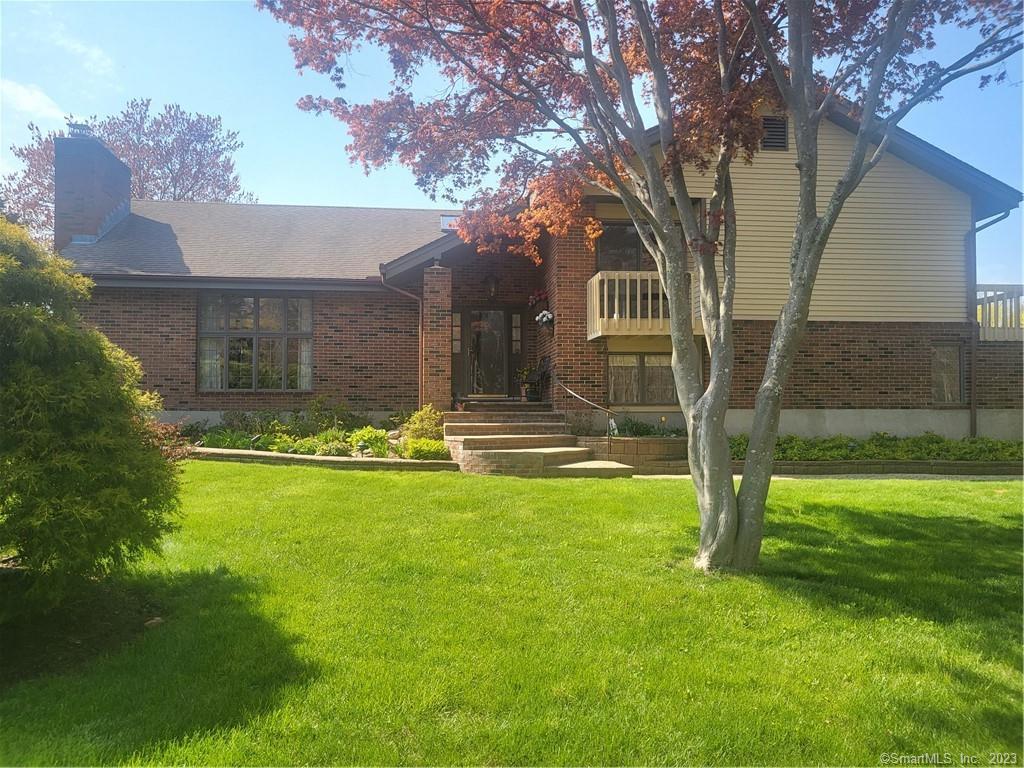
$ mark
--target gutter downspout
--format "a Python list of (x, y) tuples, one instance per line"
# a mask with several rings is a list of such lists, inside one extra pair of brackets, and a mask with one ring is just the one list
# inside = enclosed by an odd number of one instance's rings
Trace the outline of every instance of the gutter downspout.
[(412, 293), (389, 284), (386, 281), (382, 264), (381, 273), (381, 282), (382, 286), (401, 295), (411, 299), (416, 302), (418, 309), (418, 349), (417, 372), (418, 383), (417, 390), (417, 406), (420, 407), (423, 403), (423, 375), (422, 377), (424, 352), (423, 343), (423, 321), (422, 298)]
[(972, 226), (965, 235), (965, 252), (967, 272), (967, 313), (971, 323), (971, 334), (969, 344), (969, 368), (970, 372), (969, 395), (969, 437), (977, 437), (977, 405), (976, 398), (978, 373), (977, 366), (977, 348), (979, 337), (979, 324), (977, 318), (977, 284), (976, 239), (977, 233), (1006, 219), (1010, 214), (1012, 209), (1001, 212), (978, 227), (975, 219), (972, 206)]

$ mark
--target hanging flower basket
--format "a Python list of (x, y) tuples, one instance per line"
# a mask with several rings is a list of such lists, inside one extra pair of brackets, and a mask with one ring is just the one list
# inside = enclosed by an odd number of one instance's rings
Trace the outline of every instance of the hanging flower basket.
[(543, 328), (553, 329), (554, 321), (554, 314), (549, 310), (545, 309), (538, 314), (535, 319), (538, 325)]

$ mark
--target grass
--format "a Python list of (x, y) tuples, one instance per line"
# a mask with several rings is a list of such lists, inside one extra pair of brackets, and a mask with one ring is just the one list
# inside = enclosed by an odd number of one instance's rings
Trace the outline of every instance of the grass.
[[(1021, 752), (1021, 482), (920, 480), (780, 481), (773, 485), (762, 569), (754, 575), (699, 576), (690, 567), (697, 525), (692, 490), (685, 480), (520, 480), (450, 474), (334, 472), (316, 468), (191, 462), (184, 473), (186, 518), (159, 558), (84, 596), (75, 609), (9, 635), (5, 656), (30, 669), (33, 648), (59, 666), (0, 688), (0, 764), (294, 764), (298, 763), (423, 764), (878, 764), (881, 753), (963, 752), (986, 764), (989, 752)], [(88, 654), (54, 654), (71, 635), (95, 650)], [(92, 644), (95, 621), (117, 642)], [(139, 627), (153, 613), (165, 620), (158, 627)], [(110, 616), (128, 593), (132, 609)]]

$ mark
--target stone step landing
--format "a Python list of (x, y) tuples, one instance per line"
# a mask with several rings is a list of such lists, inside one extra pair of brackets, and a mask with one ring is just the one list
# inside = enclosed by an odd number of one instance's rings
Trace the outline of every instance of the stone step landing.
[(498, 401), (471, 401), (464, 404), (464, 410), (445, 413), (444, 436), (453, 458), (464, 472), (521, 476), (566, 477), (630, 477), (634, 471), (633, 467), (613, 461), (595, 461), (591, 448), (578, 446), (576, 437), (568, 432), (564, 414), (552, 411), (549, 404), (502, 400)]

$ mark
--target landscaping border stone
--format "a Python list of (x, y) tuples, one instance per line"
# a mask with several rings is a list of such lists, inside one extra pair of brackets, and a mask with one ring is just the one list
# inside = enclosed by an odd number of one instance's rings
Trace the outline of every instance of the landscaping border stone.
[(190, 457), (199, 459), (241, 461), (274, 464), (308, 464), (346, 470), (444, 471), (459, 471), (459, 466), (455, 461), (433, 460), (416, 460), (396, 458), (365, 458), (330, 456), (320, 456), (280, 453), (265, 451), (196, 447), (190, 452)]

